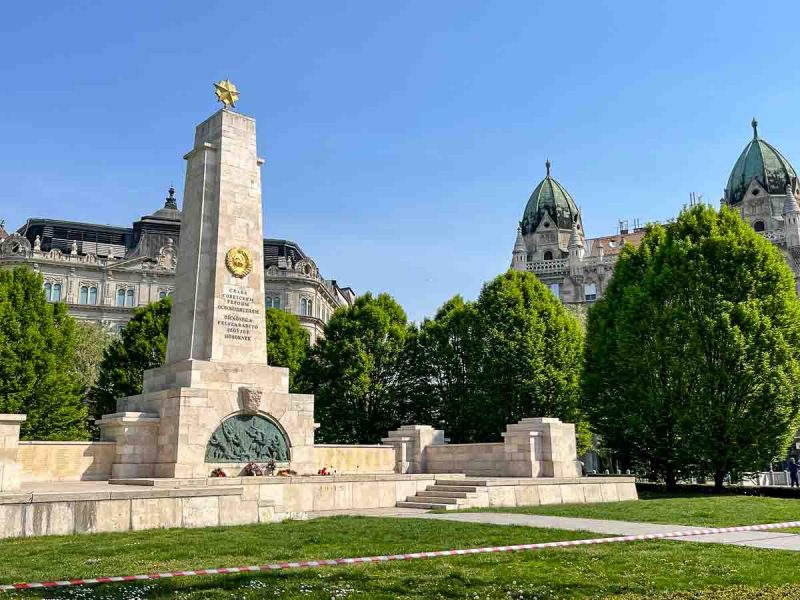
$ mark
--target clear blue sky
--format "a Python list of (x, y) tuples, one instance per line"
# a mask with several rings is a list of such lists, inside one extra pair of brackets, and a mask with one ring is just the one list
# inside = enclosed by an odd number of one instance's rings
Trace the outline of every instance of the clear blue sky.
[(797, 2), (636, 2), (429, 1), (195, 2), (22, 2), (5, 4), (0, 32), (2, 95), (0, 99), (0, 217), (14, 230), (31, 215), (123, 225), (159, 207), (172, 181), (182, 197), (185, 152), (192, 146), (194, 126), (216, 110), (211, 82), (229, 76), (243, 92), (238, 109), (257, 118), (259, 151), (267, 160), (262, 172), (266, 236), (295, 239), (316, 260), (324, 275), (358, 290), (390, 291), (417, 321), (457, 292), (474, 299), (482, 283), (508, 268), (517, 225), (530, 192), (544, 174), (544, 158), (553, 160), (553, 173), (580, 204), (589, 235), (614, 233), (618, 219), (660, 220), (674, 216), (693, 190), (716, 204), (735, 159), (751, 136), (750, 117), (758, 116), (761, 134), (800, 168), (800, 38), (792, 30), (800, 14)]

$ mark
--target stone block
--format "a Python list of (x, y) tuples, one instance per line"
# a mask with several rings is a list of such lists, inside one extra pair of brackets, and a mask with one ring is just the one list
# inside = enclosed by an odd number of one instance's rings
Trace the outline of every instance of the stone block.
[(555, 504), (562, 504), (561, 485), (541, 485), (539, 488), (540, 504), (544, 505)]
[(488, 505), (491, 507), (511, 507), (516, 506), (516, 498), (514, 486), (495, 486), (488, 488)]
[(633, 478), (628, 482), (622, 482), (616, 484), (618, 496), (620, 501), (638, 500), (638, 495)]
[(219, 524), (224, 526), (249, 524), (259, 522), (259, 508), (257, 500), (245, 500), (240, 496), (221, 496), (219, 499)]
[(18, 537), (25, 535), (24, 526), (25, 513), (27, 504), (2, 504), (0, 507), (0, 539)]
[(603, 482), (599, 484), (601, 491), (602, 502), (615, 502), (620, 500), (620, 497), (616, 483), (607, 483)]
[(68, 535), (75, 532), (74, 511), (74, 502), (49, 502), (47, 503), (37, 503), (25, 505), (24, 536), (50, 535)]
[(131, 500), (131, 530), (138, 530), (181, 527), (182, 523), (182, 498), (140, 498)]
[(580, 504), (585, 503), (585, 498), (583, 492), (583, 484), (575, 483), (573, 484), (563, 484), (559, 486), (561, 489), (562, 503), (567, 504)]
[(182, 500), (182, 526), (191, 528), (217, 526), (220, 524), (220, 517), (219, 496), (198, 496), (196, 497), (184, 497)]
[(540, 496), (539, 491), (540, 487), (536, 485), (524, 485), (514, 486), (515, 498), (515, 502), (516, 506), (536, 506), (540, 504)]
[(588, 503), (598, 503), (603, 502), (603, 498), (600, 484), (592, 483), (582, 483), (585, 502)]

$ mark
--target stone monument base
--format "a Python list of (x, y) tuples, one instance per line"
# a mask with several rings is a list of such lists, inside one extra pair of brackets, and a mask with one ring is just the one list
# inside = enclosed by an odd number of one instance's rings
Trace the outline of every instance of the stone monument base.
[(313, 396), (288, 393), (289, 369), (265, 365), (193, 360), (186, 360), (144, 372), (143, 394), (117, 400), (117, 413), (105, 415), (97, 423), (101, 429), (103, 440), (115, 441), (117, 450), (112, 468), (112, 478), (148, 477), (189, 478), (207, 477), (213, 465), (248, 462), (247, 452), (252, 451), (251, 459), (261, 464), (273, 459), (279, 468), (289, 468), (302, 474), (315, 472), (314, 447)]

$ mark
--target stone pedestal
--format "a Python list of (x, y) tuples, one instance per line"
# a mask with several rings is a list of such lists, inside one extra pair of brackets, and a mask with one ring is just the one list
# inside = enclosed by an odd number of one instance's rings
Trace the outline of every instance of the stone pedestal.
[(517, 423), (508, 425), (506, 431), (503, 435), (507, 474), (516, 477), (571, 477), (580, 476), (577, 465), (576, 441), (574, 424), (561, 422), (558, 418), (524, 418)]
[(425, 456), (425, 450), (428, 446), (445, 444), (444, 431), (435, 429), (431, 426), (425, 425), (406, 425), (397, 430), (388, 432), (388, 436), (382, 439), (383, 445), (392, 445), (395, 449), (396, 462), (395, 473), (426, 473)]
[(14, 414), (0, 414), (0, 492), (19, 490), (21, 478), (21, 469), (18, 458), (19, 433), (21, 425), (26, 419), (26, 415)]
[(289, 467), (300, 473), (316, 472), (313, 449), (313, 396), (288, 393), (288, 369), (267, 366), (263, 268), (263, 240), (260, 168), (263, 161), (257, 157), (254, 119), (223, 108), (197, 127), (193, 151), (188, 152), (179, 261), (177, 267), (165, 366), (145, 372), (142, 395), (117, 400), (117, 412), (98, 421), (105, 438), (118, 444), (113, 477), (207, 477), (213, 467), (229, 465), (228, 475), (237, 475), (243, 463), (275, 460), (279, 468)]

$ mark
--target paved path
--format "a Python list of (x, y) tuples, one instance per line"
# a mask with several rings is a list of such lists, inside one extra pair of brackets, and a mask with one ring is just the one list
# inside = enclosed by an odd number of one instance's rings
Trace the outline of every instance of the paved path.
[[(656, 533), (664, 533), (698, 529), (698, 526), (669, 525), (609, 520), (591, 519), (510, 513), (426, 513), (418, 510), (416, 515), (403, 514), (395, 516), (473, 523), (537, 527), (590, 532), (608, 535), (634, 535)], [(774, 532), (740, 532), (687, 537), (671, 538), (678, 541), (726, 544), (759, 548), (800, 551), (800, 535)]]

